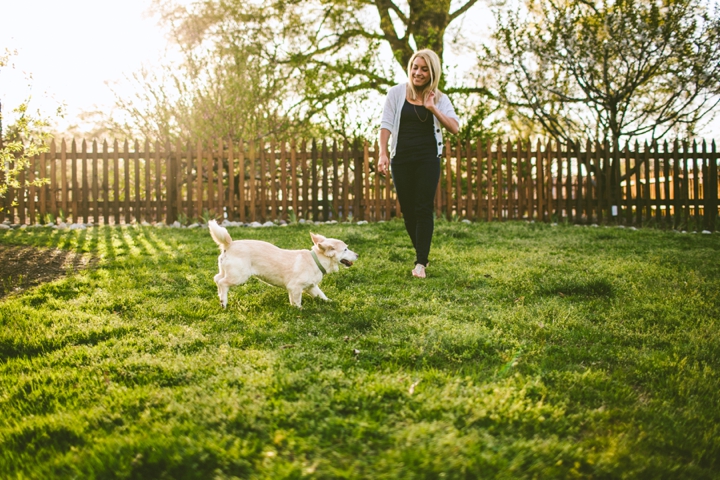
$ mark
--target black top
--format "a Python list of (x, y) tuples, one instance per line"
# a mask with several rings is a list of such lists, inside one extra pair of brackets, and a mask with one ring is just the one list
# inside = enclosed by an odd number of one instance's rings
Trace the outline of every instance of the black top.
[(396, 149), (396, 153), (392, 160), (392, 163), (421, 162), (438, 160), (436, 140), (434, 133), (434, 118), (432, 113), (423, 106), (413, 105), (406, 99), (402, 108)]

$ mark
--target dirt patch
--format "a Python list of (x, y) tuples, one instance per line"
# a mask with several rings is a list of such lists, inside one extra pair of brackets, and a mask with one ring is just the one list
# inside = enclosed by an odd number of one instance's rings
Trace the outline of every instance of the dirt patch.
[(64, 276), (70, 272), (85, 268), (89, 265), (90, 261), (88, 257), (64, 250), (12, 245), (0, 245), (0, 298)]

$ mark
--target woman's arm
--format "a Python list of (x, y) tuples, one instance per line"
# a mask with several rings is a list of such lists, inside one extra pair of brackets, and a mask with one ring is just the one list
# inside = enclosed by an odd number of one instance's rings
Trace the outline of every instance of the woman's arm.
[(377, 166), (378, 173), (385, 175), (387, 173), (389, 164), (388, 147), (388, 143), (391, 133), (388, 129), (382, 128), (380, 130), (379, 149), (380, 149), (378, 161)]

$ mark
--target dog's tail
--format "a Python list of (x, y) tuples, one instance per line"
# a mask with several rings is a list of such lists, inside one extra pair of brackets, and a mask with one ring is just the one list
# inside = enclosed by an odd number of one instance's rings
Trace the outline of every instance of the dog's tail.
[(209, 227), (210, 233), (213, 239), (218, 245), (223, 252), (229, 249), (233, 241), (230, 235), (226, 229), (218, 224), (215, 220), (211, 220), (208, 225)]

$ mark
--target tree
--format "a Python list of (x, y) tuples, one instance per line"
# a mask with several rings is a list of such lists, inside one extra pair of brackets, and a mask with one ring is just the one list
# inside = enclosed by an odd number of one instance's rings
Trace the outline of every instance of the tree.
[[(125, 102), (122, 106), (146, 130), (162, 130), (160, 123), (176, 130), (190, 117), (196, 127), (225, 133), (231, 130), (206, 121), (208, 110), (214, 119), (235, 125), (253, 118), (255, 135), (260, 137), (285, 131), (332, 130), (336, 132), (351, 131), (362, 137), (369, 133), (369, 126), (379, 113), (367, 108), (368, 103), (382, 107), (378, 96), (394, 85), (398, 68), (403, 72), (415, 48), (431, 48), (443, 55), (445, 34), (450, 24), (470, 9), (479, 0), (467, 0), (453, 10), (450, 1), (411, 0), (404, 6), (389, 0), (327, 0), (251, 2), (246, 0), (207, 0), (187, 6), (176, 5), (171, 1), (156, 0), (156, 9), (186, 56), (181, 70), (175, 70), (163, 88), (155, 87), (145, 90), (146, 98), (135, 106)], [(451, 95), (464, 96), (485, 92), (476, 86), (446, 86), (445, 91)], [(256, 112), (237, 110), (239, 103), (258, 106)], [(145, 78), (147, 85), (157, 84), (152, 78)]]
[(710, 117), (720, 98), (720, 22), (717, 9), (711, 13), (709, 5), (699, 0), (568, 0), (539, 1), (529, 0), (525, 7), (497, 13), (497, 29), (494, 34), (495, 46), (486, 48), (480, 59), (484, 68), (495, 72), (496, 87), (494, 93), (506, 105), (539, 122), (548, 133), (567, 143), (580, 134), (597, 140), (610, 139), (617, 148), (619, 140), (643, 135), (656, 138), (683, 127), (691, 135), (700, 120)]
[(212, 141), (220, 137), (236, 140), (248, 140), (281, 134), (289, 128), (290, 118), (284, 114), (283, 99), (287, 97), (291, 85), (276, 66), (264, 62), (245, 45), (229, 46), (233, 51), (221, 56), (211, 55), (201, 56), (190, 49), (184, 51), (181, 64), (167, 64), (157, 73), (144, 69), (134, 74), (133, 80), (139, 87), (135, 98), (128, 98), (116, 95), (117, 104), (128, 117), (128, 121), (123, 125), (116, 124), (112, 130), (172, 141)]
[[(0, 199), (5, 199), (9, 194), (17, 195), (17, 189), (28, 187), (32, 185), (39, 186), (45, 184), (48, 180), (43, 178), (21, 181), (21, 174), (30, 167), (30, 158), (48, 150), (46, 143), (49, 136), (47, 132), (48, 122), (38, 116), (31, 115), (28, 111), (28, 106), (30, 98), (14, 109), (13, 113), (17, 115), (17, 119), (3, 130), (3, 118), (0, 104), (0, 169)], [(9, 58), (16, 53), (8, 51), (0, 55), (0, 69), (10, 65)], [(11, 198), (11, 203), (16, 205), (16, 198)], [(0, 212), (4, 207), (0, 204)]]

